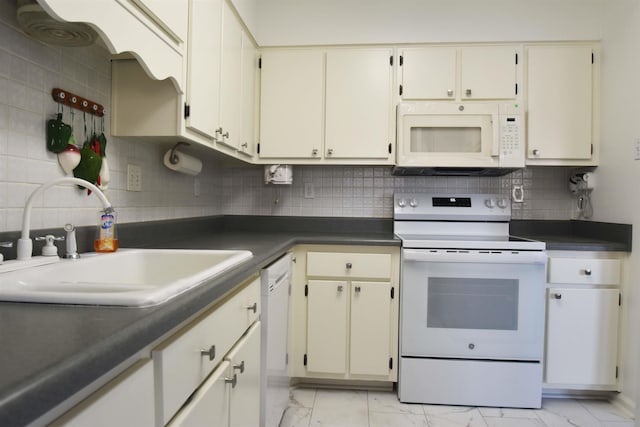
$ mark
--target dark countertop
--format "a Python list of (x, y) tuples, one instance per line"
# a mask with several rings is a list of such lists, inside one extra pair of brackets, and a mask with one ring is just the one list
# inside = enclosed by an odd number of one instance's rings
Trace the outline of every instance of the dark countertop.
[(146, 308), (105, 307), (23, 303), (0, 303), (0, 426), (21, 426), (37, 420), (37, 425), (51, 420), (37, 419), (118, 366), (123, 370), (126, 365), (135, 362), (131, 358), (166, 336), (178, 326), (212, 304), (219, 298), (297, 244), (401, 245), (392, 233), (378, 230), (346, 232), (327, 227), (325, 232), (302, 233), (297, 231), (263, 232), (251, 230), (204, 232), (160, 244), (144, 245), (153, 247), (205, 249), (247, 249), (254, 254), (253, 258), (213, 280), (158, 306)]
[[(247, 249), (254, 254), (253, 258), (220, 276), (161, 305), (147, 308), (132, 308), (19, 303), (0, 303), (0, 426), (20, 426), (36, 421), (41, 424), (49, 420), (40, 417), (117, 367), (122, 370), (143, 352), (245, 280), (296, 244), (400, 245), (400, 241), (393, 235), (391, 219), (258, 217), (240, 217), (229, 216), (119, 225), (120, 247), (182, 248), (187, 249)], [(558, 224), (544, 224), (536, 229), (532, 221), (514, 221), (515, 231), (526, 237), (547, 241), (547, 249), (580, 250), (630, 250), (631, 229), (628, 225), (628, 244), (576, 234), (581, 226), (575, 224), (564, 229)], [(91, 248), (94, 229), (89, 227), (85, 230), (78, 229), (78, 246), (81, 253)], [(0, 240), (14, 240), (13, 233), (3, 233)]]

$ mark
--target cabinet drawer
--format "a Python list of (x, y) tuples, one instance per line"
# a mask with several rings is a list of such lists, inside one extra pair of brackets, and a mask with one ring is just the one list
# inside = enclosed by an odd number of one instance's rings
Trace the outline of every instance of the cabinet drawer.
[(223, 358), (223, 357), (246, 330), (260, 316), (260, 283), (258, 278), (221, 306), (197, 319), (184, 329), (152, 351), (152, 357), (154, 361), (156, 398), (156, 412), (164, 424), (171, 418), (184, 402)]
[(576, 258), (558, 258), (550, 257), (548, 267), (548, 283), (555, 283), (593, 284), (612, 285), (619, 284), (621, 267), (620, 260), (616, 259), (598, 259)]
[(385, 254), (344, 253), (336, 252), (309, 252), (307, 255), (307, 275), (311, 276), (334, 277), (349, 278), (349, 277), (381, 279), (389, 279), (391, 276), (391, 254)]

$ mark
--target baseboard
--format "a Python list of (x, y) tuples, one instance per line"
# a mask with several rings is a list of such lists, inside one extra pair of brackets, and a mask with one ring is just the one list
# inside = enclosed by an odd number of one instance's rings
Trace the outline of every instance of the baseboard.
[(323, 379), (315, 378), (295, 377), (290, 379), (290, 385), (293, 387), (307, 388), (332, 389), (359, 390), (384, 391), (389, 391), (394, 389), (394, 382), (384, 381), (349, 380), (348, 381), (342, 380)]
[(611, 403), (622, 411), (631, 418), (635, 419), (636, 410), (636, 406), (635, 401), (627, 396), (620, 393), (614, 396), (610, 401)]

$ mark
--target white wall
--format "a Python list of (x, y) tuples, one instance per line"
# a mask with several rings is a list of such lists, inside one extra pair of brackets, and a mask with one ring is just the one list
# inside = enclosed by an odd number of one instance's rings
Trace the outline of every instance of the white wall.
[(248, 25), (260, 46), (331, 44), (489, 41), (552, 40), (580, 40), (601, 39), (601, 15), (603, 0), (385, 0), (261, 0), (256, 3), (258, 18), (254, 25)]
[(625, 300), (625, 316), (623, 320), (628, 346), (624, 349), (623, 360), (624, 395), (635, 399), (636, 407), (640, 409), (640, 395), (637, 388), (640, 383), (640, 292), (638, 286), (640, 279), (640, 237), (637, 230), (640, 225), (640, 195), (638, 189), (640, 178), (640, 160), (633, 159), (633, 144), (635, 139), (640, 137), (640, 105), (637, 98), (640, 90), (640, 0), (620, 0), (610, 3), (605, 16), (603, 31), (602, 104), (602, 138), (601, 165), (596, 172), (597, 188), (593, 196), (596, 220), (629, 223), (634, 225), (633, 244), (634, 251), (630, 257), (628, 288)]

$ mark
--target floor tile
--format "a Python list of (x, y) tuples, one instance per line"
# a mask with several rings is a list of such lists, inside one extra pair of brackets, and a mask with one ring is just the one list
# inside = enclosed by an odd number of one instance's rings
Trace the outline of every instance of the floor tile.
[(626, 420), (628, 421), (602, 421), (602, 423), (603, 427), (636, 427), (636, 426), (635, 422), (631, 420)]
[(428, 427), (427, 421), (425, 415), (407, 413), (375, 412), (371, 411), (369, 414), (369, 427)]
[(539, 419), (535, 418), (514, 418), (502, 417), (498, 418), (490, 417), (484, 417), (485, 423), (486, 421), (488, 427), (545, 427), (545, 424)]
[(309, 408), (313, 408), (317, 392), (316, 389), (304, 388), (294, 388), (290, 390), (290, 404), (301, 407)]
[(480, 406), (479, 410), (483, 417), (504, 418), (525, 418), (538, 419), (537, 414), (536, 415), (537, 410), (531, 409), (504, 408), (481, 407)]
[(290, 406), (285, 411), (278, 427), (308, 427), (310, 424), (312, 408), (306, 408), (302, 407)]
[(579, 400), (578, 403), (584, 407), (596, 418), (601, 421), (629, 421), (629, 418), (620, 409), (606, 401), (600, 400)]
[(422, 405), (427, 416), (428, 425), (431, 427), (488, 427), (480, 412), (477, 408), (458, 406), (436, 405)]
[(310, 426), (317, 427), (369, 427), (369, 419), (367, 399), (367, 391), (325, 390), (318, 390), (316, 395), (315, 402), (312, 413)]
[(408, 404), (400, 402), (395, 392), (387, 391), (380, 392), (376, 391), (368, 391), (368, 399), (369, 411), (373, 412), (394, 413), (398, 413), (415, 414), (424, 416), (424, 411), (422, 405), (418, 404)]
[(543, 408), (537, 412), (538, 417), (549, 427), (602, 427), (602, 424), (585, 408), (573, 399), (543, 399)]

